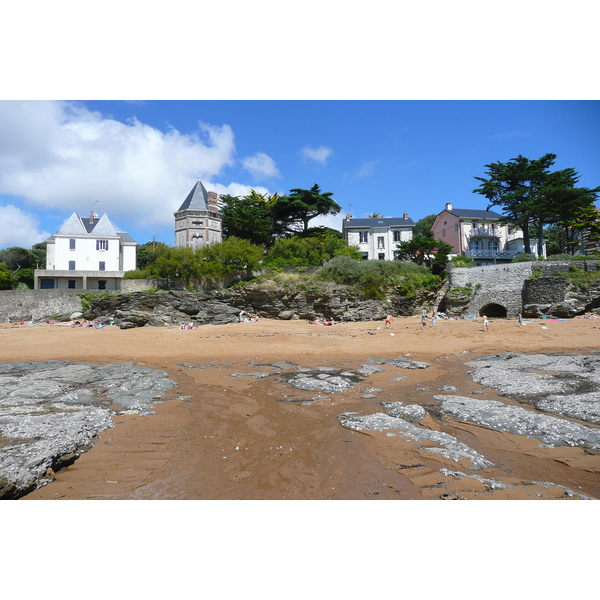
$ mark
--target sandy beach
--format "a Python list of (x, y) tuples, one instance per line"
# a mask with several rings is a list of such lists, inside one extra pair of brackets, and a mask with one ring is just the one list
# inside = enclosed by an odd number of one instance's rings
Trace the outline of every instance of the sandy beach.
[[(381, 322), (358, 322), (325, 327), (298, 321), (269, 321), (211, 326), (183, 332), (177, 328), (97, 329), (51, 325), (15, 327), (5, 324), (0, 327), (0, 362), (55, 360), (101, 363), (128, 362), (166, 370), (178, 385), (152, 416), (126, 415), (115, 417), (115, 427), (102, 432), (91, 449), (70, 466), (58, 472), (54, 482), (30, 494), (23, 499), (211, 499), (316, 500), (335, 499), (548, 499), (565, 497), (562, 486), (589, 497), (600, 498), (600, 457), (571, 447), (546, 448), (536, 439), (504, 433), (438, 415), (431, 397), (444, 385), (453, 385), (466, 396), (481, 387), (473, 383), (463, 363), (484, 354), (512, 351), (523, 353), (583, 353), (598, 349), (600, 319), (530, 321), (520, 328), (515, 321), (491, 319), (488, 333), (483, 332), (480, 318), (441, 322), (422, 330), (418, 317), (396, 318), (390, 330)], [(339, 415), (346, 412), (373, 413), (381, 410), (380, 401), (401, 401), (424, 405), (430, 413), (420, 426), (451, 434), (496, 464), (478, 475), (503, 482), (507, 487), (498, 490), (470, 477), (442, 477), (440, 468), (469, 474), (464, 465), (425, 450), (416, 442), (379, 431), (356, 432), (340, 426)], [(299, 367), (338, 367), (350, 370), (358, 368), (370, 358), (394, 358), (403, 356), (430, 364), (429, 368), (402, 372), (390, 365), (365, 379), (354, 389), (319, 399), (314, 391), (296, 392), (301, 402), (281, 402), (291, 388), (276, 378), (231, 377), (231, 373), (249, 373), (281, 360)], [(380, 389), (372, 398), (362, 399), (369, 387)], [(485, 389), (484, 399), (499, 399), (494, 390)]]

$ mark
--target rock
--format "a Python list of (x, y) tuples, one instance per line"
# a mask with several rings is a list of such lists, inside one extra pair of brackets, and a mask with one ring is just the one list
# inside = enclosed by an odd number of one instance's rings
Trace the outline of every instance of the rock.
[(416, 404), (407, 405), (402, 402), (392, 402), (382, 401), (381, 403), (387, 415), (404, 419), (410, 422), (418, 422), (423, 420), (428, 414), (425, 408)]
[(425, 452), (437, 453), (447, 459), (457, 462), (467, 460), (473, 469), (480, 469), (494, 466), (492, 462), (486, 459), (481, 455), (449, 434), (419, 427), (401, 418), (395, 417), (382, 413), (376, 413), (371, 415), (361, 416), (350, 414), (340, 415), (341, 426), (359, 431), (368, 430), (375, 430), (379, 431), (392, 430), (397, 431), (396, 435), (400, 435), (406, 438), (417, 441), (425, 440), (429, 443), (434, 443), (438, 447), (421, 446)]
[(152, 414), (148, 409), (156, 404), (176, 384), (168, 379), (165, 371), (126, 364), (115, 363), (108, 365), (79, 364), (68, 361), (47, 361), (41, 362), (0, 363), (0, 436), (4, 441), (0, 455), (0, 498), (17, 498), (51, 481), (55, 472), (72, 463), (85, 451), (93, 445), (93, 440), (98, 433), (113, 426), (112, 418), (117, 409), (122, 414), (133, 412)]
[(433, 398), (442, 402), (442, 414), (460, 421), (465, 421), (512, 434), (535, 438), (551, 446), (571, 446), (583, 448), (589, 452), (596, 454), (600, 453), (600, 430), (587, 427), (571, 421), (539, 413), (517, 406), (508, 406), (499, 401), (474, 399), (465, 397), (448, 395), (440, 395)]

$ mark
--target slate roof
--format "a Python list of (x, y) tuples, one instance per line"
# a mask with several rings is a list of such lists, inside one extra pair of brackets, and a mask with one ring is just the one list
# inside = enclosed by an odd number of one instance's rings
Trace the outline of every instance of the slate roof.
[(195, 210), (208, 210), (207, 202), (208, 198), (208, 195), (207, 191), (199, 179), (178, 210), (178, 212), (190, 209)]
[(502, 215), (493, 211), (489, 210), (469, 209), (454, 209), (447, 211), (445, 210), (441, 212), (447, 212), (456, 216), (460, 218), (479, 219), (497, 219), (502, 217)]
[(105, 213), (104, 213), (100, 219), (95, 219), (91, 224), (89, 216), (85, 217), (81, 217), (76, 211), (63, 223), (58, 232), (47, 239), (50, 240), (55, 239), (56, 235), (76, 236), (87, 235), (98, 237), (120, 237), (123, 242), (131, 242), (136, 243), (134, 239), (128, 233), (118, 230)]
[(415, 225), (414, 221), (410, 218), (353, 218), (349, 220), (344, 219), (342, 222), (343, 228), (354, 227), (371, 227), (375, 228), (388, 227), (411, 226)]

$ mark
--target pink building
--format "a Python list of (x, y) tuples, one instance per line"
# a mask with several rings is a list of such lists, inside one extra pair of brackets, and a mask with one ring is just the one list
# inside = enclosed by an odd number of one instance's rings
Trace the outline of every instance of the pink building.
[[(437, 215), (431, 229), (434, 238), (439, 239), (453, 246), (453, 255), (464, 255), (473, 259), (477, 265), (485, 265), (511, 261), (519, 254), (524, 252), (523, 234), (520, 228), (499, 222), (503, 215), (490, 210), (466, 209), (454, 209), (451, 203), (447, 203), (445, 209)], [(543, 255), (547, 254), (543, 245)]]

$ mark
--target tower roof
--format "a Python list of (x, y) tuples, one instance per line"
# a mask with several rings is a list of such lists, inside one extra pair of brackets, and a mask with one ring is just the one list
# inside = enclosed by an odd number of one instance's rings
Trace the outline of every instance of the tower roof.
[(208, 201), (208, 193), (200, 180), (198, 180), (177, 212), (178, 212), (190, 209), (195, 210), (208, 210), (207, 199)]

